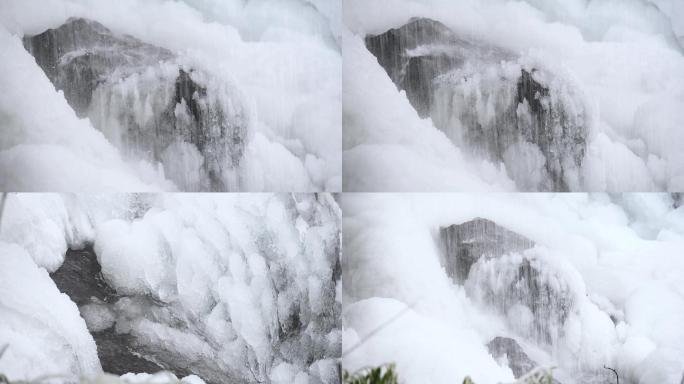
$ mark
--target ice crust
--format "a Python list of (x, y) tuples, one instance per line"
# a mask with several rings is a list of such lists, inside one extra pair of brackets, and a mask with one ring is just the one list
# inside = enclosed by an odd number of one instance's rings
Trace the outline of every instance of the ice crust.
[[(210, 383), (231, 382), (296, 382), (335, 383), (338, 376), (337, 360), (341, 347), (340, 314), (340, 210), (331, 195), (282, 194), (230, 195), (177, 195), (131, 194), (93, 196), (9, 194), (2, 226), (3, 262), (10, 263), (1, 269), (7, 276), (0, 280), (3, 321), (0, 331), (10, 345), (9, 354), (0, 360), (0, 370), (13, 380), (36, 377), (45, 373), (61, 373), (76, 376), (97, 374), (101, 369), (91, 332), (113, 332), (132, 339), (132, 346), (139, 354), (163, 365), (184, 367)], [(48, 275), (62, 264), (66, 249), (77, 249), (92, 243), (105, 281), (116, 292), (105, 297), (78, 298), (79, 308), (58, 289)], [(19, 335), (32, 335), (30, 342)]]

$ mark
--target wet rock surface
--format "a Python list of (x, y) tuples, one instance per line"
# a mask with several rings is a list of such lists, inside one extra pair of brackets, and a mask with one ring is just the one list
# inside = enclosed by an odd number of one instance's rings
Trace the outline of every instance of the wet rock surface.
[(489, 353), (496, 359), (498, 359), (505, 356), (512, 371), (516, 379), (522, 376), (536, 367), (537, 365), (534, 361), (530, 359), (517, 342), (513, 338), (502, 337), (498, 336), (491, 340), (487, 345)]
[(520, 331), (537, 342), (552, 345), (560, 337), (563, 326), (574, 304), (573, 293), (562, 275), (543, 261), (523, 252), (534, 247), (532, 241), (487, 219), (477, 218), (467, 222), (442, 228), (440, 234), (446, 272), (456, 283), (464, 285), (469, 296), (522, 324)]
[[(127, 373), (153, 373), (164, 370), (172, 372), (178, 377), (182, 377), (192, 374), (202, 374), (182, 364), (172, 364), (164, 358), (162, 353), (148, 350), (131, 334), (124, 332), (118, 332), (115, 323), (103, 330), (91, 331), (97, 347), (97, 352), (104, 372), (120, 375)], [(82, 250), (70, 250), (66, 253), (64, 262), (60, 268), (50, 275), (60, 291), (68, 295), (79, 307), (82, 313), (85, 305), (99, 305), (108, 306), (112, 311), (116, 311), (116, 304), (120, 299), (129, 300), (123, 296), (117, 294), (115, 290), (107, 284), (101, 272), (101, 268), (93, 249), (89, 246)], [(221, 383), (220, 380), (213, 383)]]
[[(178, 377), (196, 374), (210, 384), (239, 382), (244, 383), (269, 382), (269, 367), (259, 362), (253, 348), (238, 339), (230, 346), (224, 345), (206, 333), (200, 319), (190, 314), (175, 301), (163, 302), (147, 295), (124, 295), (117, 293), (105, 279), (93, 248), (89, 246), (82, 250), (69, 250), (61, 267), (50, 275), (60, 291), (68, 295), (77, 305), (95, 341), (100, 362), (105, 372), (121, 375), (129, 372), (140, 373), (152, 373), (164, 370), (172, 372)], [(331, 340), (332, 331), (341, 327), (341, 305), (334, 300), (337, 277), (330, 281), (322, 299), (331, 311), (315, 314), (306, 297), (287, 306), (279, 306), (277, 320), (273, 326), (277, 327), (276, 336), (270, 341), (274, 359), (301, 366), (341, 355), (341, 340)], [(270, 278), (275, 287), (278, 302), (286, 302), (297, 296), (297, 283), (285, 266), (273, 262), (270, 267)], [(223, 362), (220, 353), (226, 353), (226, 348), (237, 350), (246, 360), (248, 365), (238, 369)], [(309, 383), (326, 383), (330, 372), (310, 372)], [(184, 352), (184, 342), (202, 346), (201, 356)], [(269, 238), (265, 238), (258, 248), (265, 254), (276, 252)], [(216, 302), (214, 313), (231, 318), (230, 309)], [(93, 306), (111, 314), (111, 320), (103, 320), (101, 315), (91, 315)], [(331, 245), (330, 256), (339, 257), (339, 245)], [(227, 332), (234, 332), (230, 323), (224, 323)]]
[(489, 220), (480, 217), (464, 223), (453, 225), (440, 229), (440, 236), (444, 252), (447, 273), (459, 283), (463, 283), (467, 279), (471, 266), (482, 257), (494, 258), (510, 252), (517, 252), (535, 246), (532, 241)]
[(56, 29), (49, 29), (39, 35), (24, 37), (24, 46), (35, 58), (38, 64), (57, 88), (64, 91), (66, 99), (79, 116), (83, 117), (87, 116), (87, 111), (93, 91), (101, 83), (105, 82), (116, 69), (126, 69), (132, 72), (164, 60), (173, 59), (173, 54), (165, 49), (144, 43), (130, 36), (117, 36), (101, 24), (94, 21), (81, 18), (72, 18)]
[[(539, 366), (536, 362), (529, 358), (522, 348), (515, 339), (505, 337), (497, 336), (488, 343), (487, 346), (489, 352), (496, 360), (505, 358), (516, 379), (517, 379), (523, 376)], [(555, 384), (561, 384), (554, 379), (552, 383)]]
[[(578, 184), (577, 169), (581, 166), (586, 149), (588, 123), (583, 104), (577, 99), (571, 86), (548, 70), (525, 63), (519, 56), (504, 49), (460, 37), (440, 22), (422, 18), (412, 20), (404, 26), (365, 39), (366, 45), (399, 89), (405, 90), (409, 100), (421, 117), (428, 117), (456, 143), (463, 146), (476, 155), (505, 163), (509, 173), (521, 189), (565, 191)], [(533, 171), (521, 168), (520, 162), (533, 164)]]
[(239, 180), (234, 170), (239, 166), (248, 137), (248, 118), (237, 92), (230, 84), (219, 84), (208, 74), (184, 65), (178, 57), (169, 50), (146, 43), (130, 36), (116, 34), (95, 21), (73, 17), (61, 26), (24, 39), (24, 45), (58, 90), (62, 90), (68, 103), (80, 117), (89, 117), (94, 126), (100, 131), (129, 158), (162, 162), (165, 166), (165, 172), (182, 190), (201, 190), (222, 191), (239, 189)]
[(465, 284), (468, 294), (506, 317), (511, 326), (526, 337), (539, 345), (554, 346), (564, 334), (564, 325), (575, 305), (574, 292), (565, 279), (563, 274), (556, 270), (543, 260), (531, 255), (511, 254), (495, 259), (483, 259), (474, 264), (469, 277)]
[(92, 247), (87, 247), (82, 250), (67, 250), (63, 264), (54, 272), (50, 276), (60, 291), (68, 295), (73, 302), (80, 306), (86, 304), (91, 303), (95, 299), (102, 302), (109, 303), (115, 302), (118, 298), (116, 291), (107, 284), (101, 272), (101, 267), (98, 262)]

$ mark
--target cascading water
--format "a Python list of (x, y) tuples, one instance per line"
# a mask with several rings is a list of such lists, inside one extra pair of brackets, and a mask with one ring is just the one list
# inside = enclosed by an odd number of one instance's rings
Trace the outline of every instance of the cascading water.
[[(501, 316), (514, 336), (541, 349), (551, 356), (564, 362), (562, 368), (581, 378), (583, 383), (611, 383), (609, 373), (592, 363), (578, 362), (573, 356), (580, 351), (568, 349), (570, 335), (586, 313), (596, 314), (604, 320), (610, 317), (584, 297), (582, 285), (572, 269), (556, 261), (541, 248), (535, 247), (534, 242), (487, 219), (476, 218), (470, 221), (441, 228), (440, 237), (445, 271), (455, 283), (463, 286), (468, 297), (475, 302)], [(504, 356), (518, 378), (539, 364), (531, 360), (514, 338), (498, 336), (489, 343), (488, 348), (496, 359)]]
[(584, 157), (588, 132), (591, 121), (586, 107), (574, 88), (569, 82), (526, 57), (521, 57), (505, 50), (461, 38), (441, 23), (428, 19), (414, 19), (402, 27), (390, 30), (380, 35), (366, 37), (366, 46), (376, 57), (398, 88), (406, 91), (408, 99), (421, 117), (430, 117), (438, 128), (444, 131), (451, 140), (477, 156), (504, 163), (509, 174), (522, 190), (568, 190), (580, 186), (579, 170)]
[(249, 113), (241, 101), (241, 96), (235, 86), (224, 81), (215, 81), (208, 73), (184, 64), (182, 59), (165, 49), (142, 42), (132, 37), (115, 35), (104, 26), (91, 20), (72, 18), (60, 27), (24, 39), (24, 43), (56, 88), (62, 90), (70, 105), (80, 117), (87, 117), (128, 159), (160, 162), (164, 172), (180, 189), (190, 191), (208, 190), (215, 191), (238, 190), (240, 186), (240, 161), (249, 137)]

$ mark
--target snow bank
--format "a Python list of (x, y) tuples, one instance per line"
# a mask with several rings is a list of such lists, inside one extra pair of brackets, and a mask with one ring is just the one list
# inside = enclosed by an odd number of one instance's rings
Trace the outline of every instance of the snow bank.
[(0, 361), (0, 372), (12, 381), (31, 380), (43, 374), (54, 374), (67, 375), (71, 378), (82, 376), (91, 376), (102, 373), (93, 337), (88, 333), (85, 322), (79, 315), (78, 308), (66, 295), (61, 294), (45, 270), (39, 267), (20, 246), (0, 241), (0, 315), (3, 319), (0, 328), (0, 343), (7, 348)]
[[(679, 326), (684, 312), (682, 289), (684, 266), (681, 249), (684, 244), (684, 209), (676, 207), (672, 196), (663, 194), (625, 194), (621, 195), (549, 194), (512, 195), (420, 194), (358, 194), (343, 196), (343, 232), (344, 236), (343, 283), (344, 364), (349, 371), (368, 365), (396, 362), (399, 374), (409, 383), (435, 383), (459, 381), (469, 374), (476, 383), (513, 382), (506, 364), (499, 368), (494, 359), (482, 347), (496, 336), (516, 337), (530, 357), (540, 364), (559, 367), (557, 377), (562, 383), (589, 382), (602, 378), (603, 364), (617, 368), (621, 379), (638, 383), (676, 383), (681, 379), (684, 367), (680, 359), (684, 337)], [(475, 263), (464, 287), (454, 283), (444, 270), (438, 236), (440, 228), (468, 221), (478, 217), (488, 219), (531, 240), (537, 245), (529, 251)], [(534, 281), (558, 295), (566, 295), (569, 305), (531, 313), (522, 301), (492, 302), (491, 298), (506, 298), (517, 273), (526, 258), (539, 275)], [(566, 319), (549, 327), (555, 336), (550, 339), (526, 333), (547, 322), (566, 309)], [(369, 337), (379, 326), (381, 330)]]

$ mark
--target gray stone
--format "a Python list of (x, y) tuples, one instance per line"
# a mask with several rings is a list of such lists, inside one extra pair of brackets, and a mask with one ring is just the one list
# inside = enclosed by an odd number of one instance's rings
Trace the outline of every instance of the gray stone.
[(535, 368), (538, 364), (531, 360), (516, 341), (512, 338), (502, 337), (498, 336), (491, 340), (487, 345), (489, 353), (496, 359), (506, 356), (509, 366), (513, 372), (515, 378), (517, 379)]
[[(539, 366), (539, 364), (529, 358), (515, 339), (505, 337), (497, 336), (488, 343), (487, 346), (489, 352), (496, 360), (504, 356), (505, 356), (509, 367), (512, 371), (516, 380)], [(561, 384), (556, 378), (552, 379), (552, 384)]]
[(456, 283), (465, 285), (467, 293), (479, 301), (492, 307), (502, 314), (507, 316), (523, 307), (530, 311), (531, 321), (527, 333), (538, 342), (552, 344), (558, 337), (560, 331), (574, 304), (573, 293), (562, 277), (552, 270), (541, 271), (545, 264), (529, 256), (503, 257), (512, 253), (519, 253), (533, 247), (534, 242), (487, 219), (477, 218), (470, 221), (440, 229), (440, 238), (446, 272)]
[(471, 266), (482, 257), (494, 258), (510, 252), (515, 252), (534, 247), (534, 242), (489, 220), (481, 218), (476, 218), (465, 223), (453, 225), (440, 229), (440, 236), (444, 252), (445, 266), (448, 274), (458, 283), (462, 283), (467, 279)]

